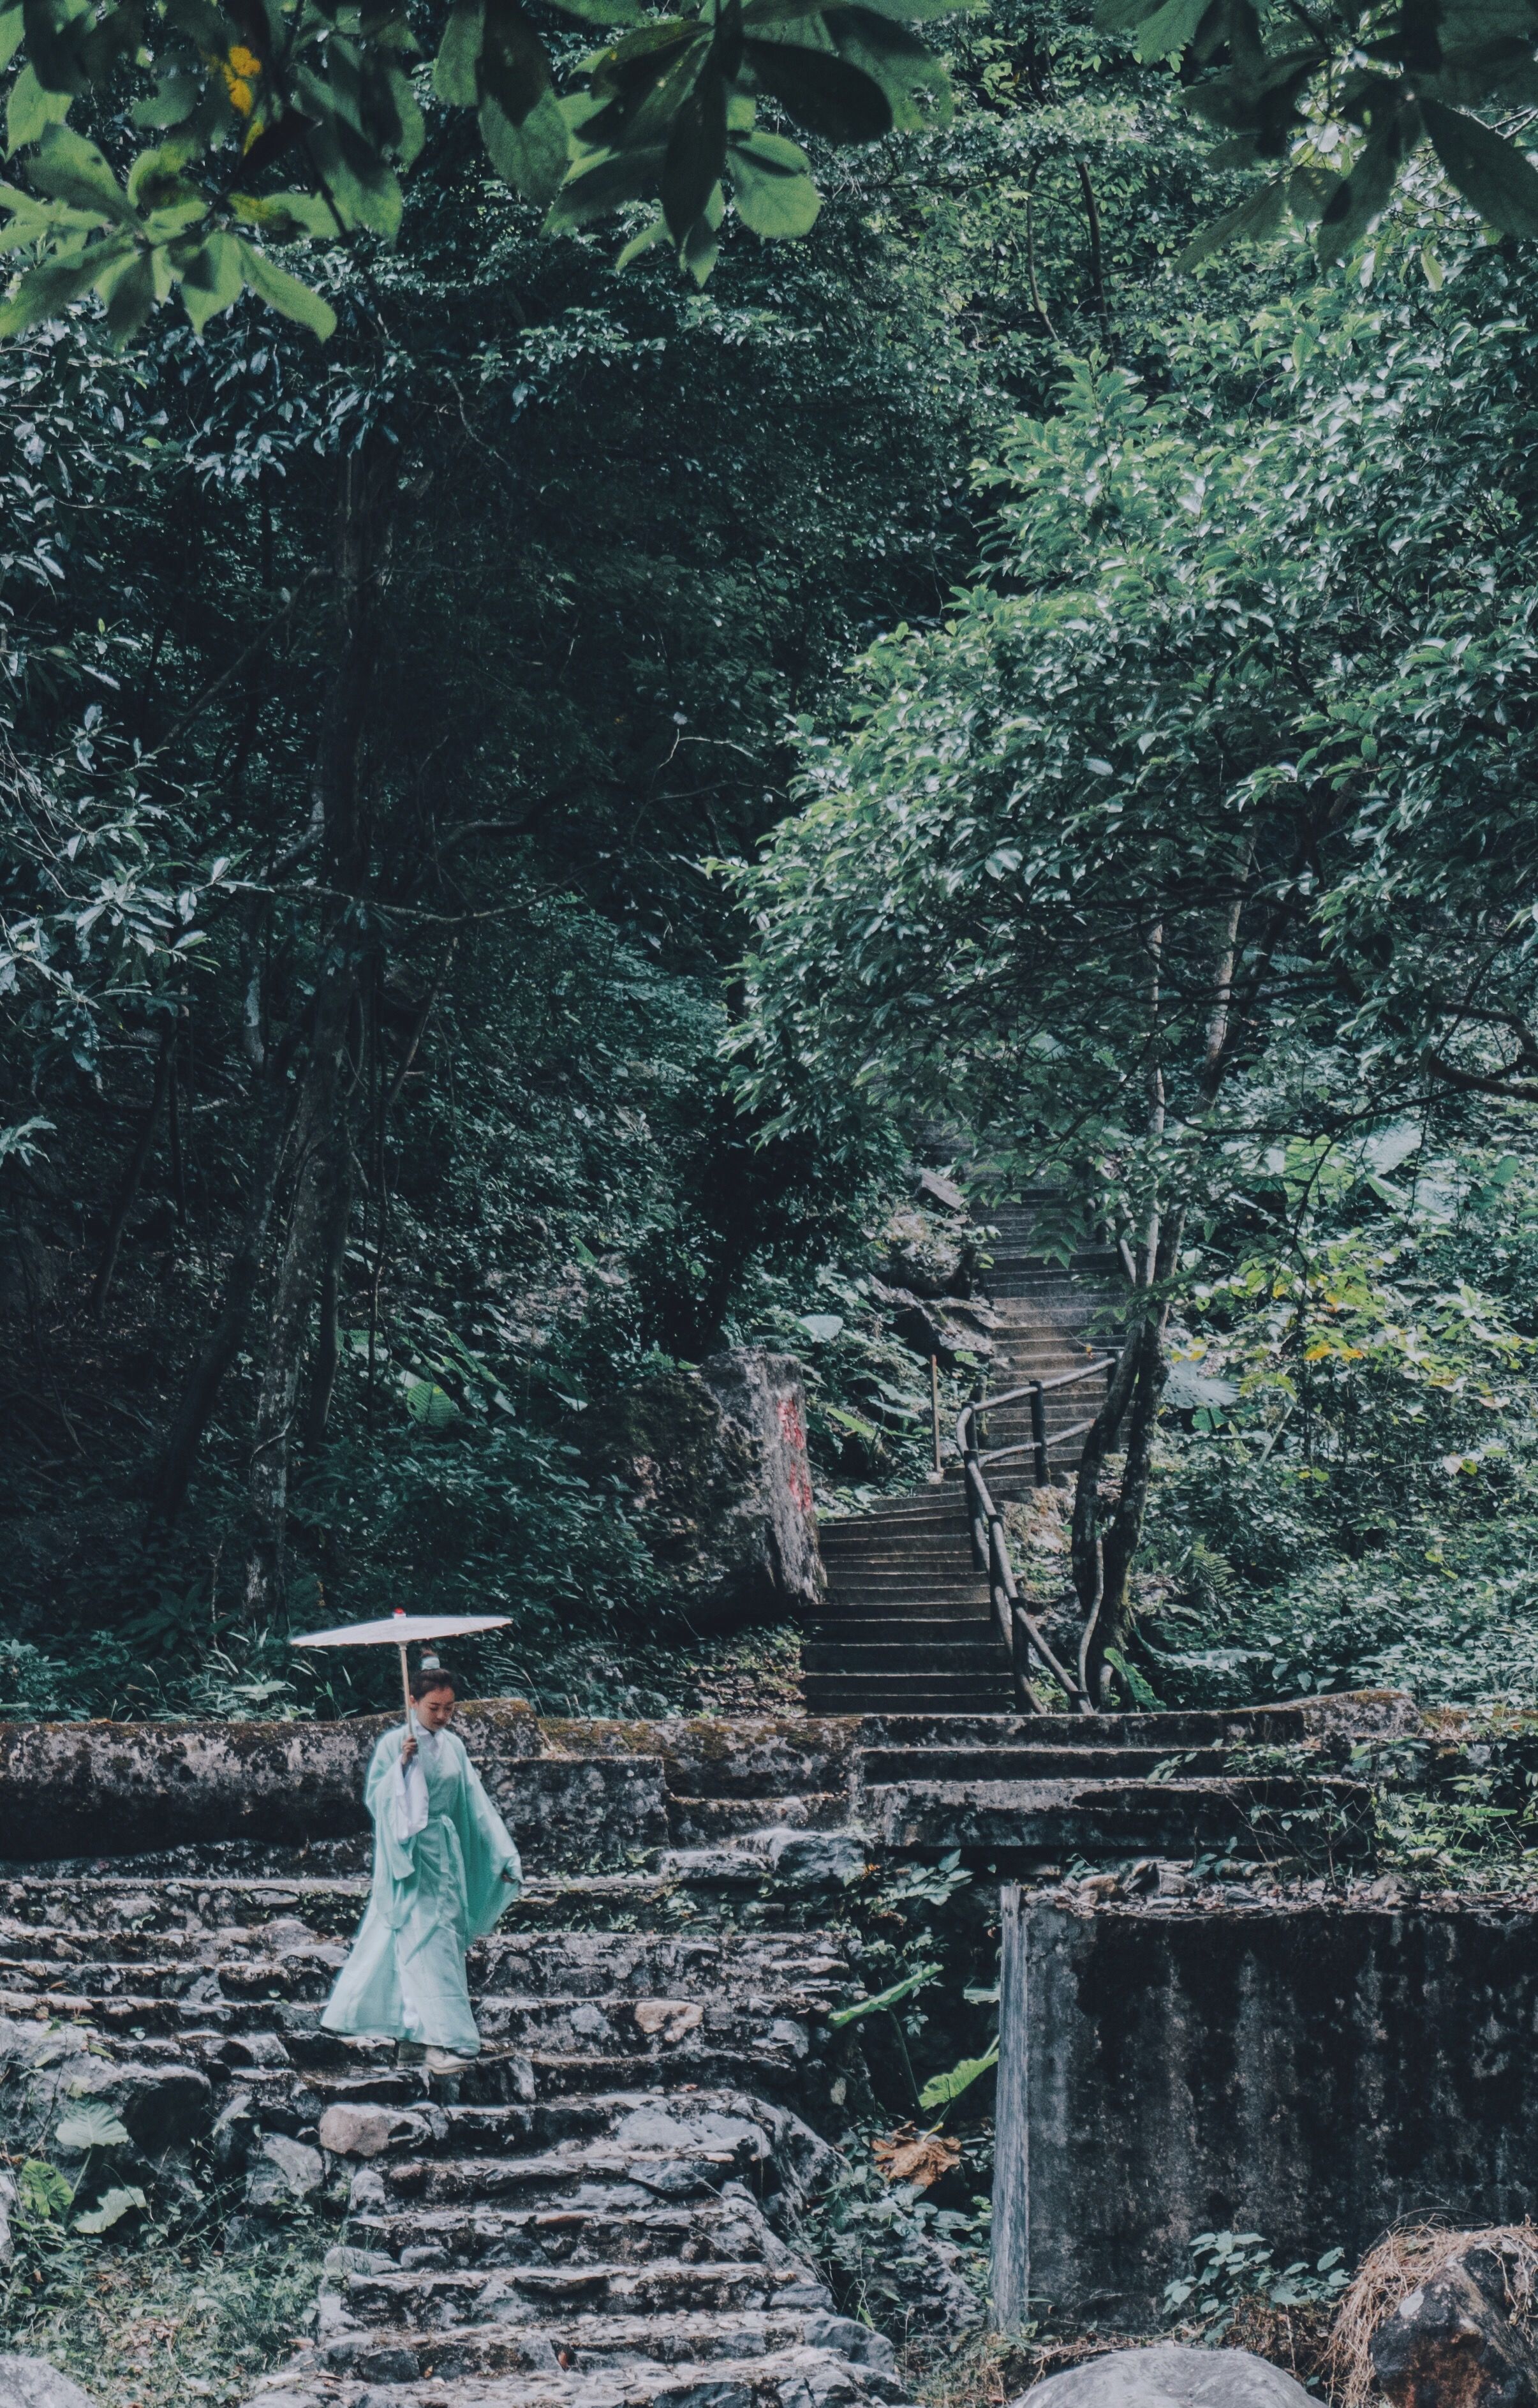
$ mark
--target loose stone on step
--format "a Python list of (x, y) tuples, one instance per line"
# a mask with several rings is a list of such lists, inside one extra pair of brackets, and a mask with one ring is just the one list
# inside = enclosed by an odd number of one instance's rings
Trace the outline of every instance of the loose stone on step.
[(389, 2145), (392, 2118), (385, 2109), (369, 2103), (336, 2103), (326, 2109), (320, 2121), (319, 2135), (321, 2150), (334, 2155), (371, 2158), (381, 2154)]

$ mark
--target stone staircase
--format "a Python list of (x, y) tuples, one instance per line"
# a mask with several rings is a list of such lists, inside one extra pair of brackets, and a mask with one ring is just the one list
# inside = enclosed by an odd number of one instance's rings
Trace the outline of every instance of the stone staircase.
[[(127, 1810), (102, 1809), (126, 1780), (147, 1813), (164, 1779), (163, 1846), (0, 1870), (0, 2146), (11, 2154), (57, 2155), (56, 2120), (93, 2097), (112, 2107), (132, 2137), (126, 2180), (174, 2183), (192, 2148), (237, 2186), (228, 2247), (301, 2201), (336, 2226), (311, 2332), (257, 2396), (264, 2408), (859, 2408), (908, 2398), (888, 2343), (840, 2311), (796, 2243), (796, 2213), (836, 2171), (835, 2139), (872, 2102), (857, 2026), (838, 2028), (832, 2014), (863, 1991), (850, 1899), (893, 1858), (961, 1856), (982, 1875), (1267, 1854), (1266, 1817), (1299, 1803), (1303, 1784), (1232, 1770), (1232, 1747), (1299, 1742), (1318, 1760), (1310, 1803), (1335, 1799), (1345, 1825), (1361, 1793), (1340, 1774), (1353, 1734), (1398, 1728), (1408, 1701), (1367, 1698), (1218, 1714), (1108, 1717), (773, 1718), (632, 1725), (541, 1723), (513, 1702), (465, 1708), (463, 1735), (506, 1816), (530, 1841), (526, 1893), (469, 1964), (484, 2055), (462, 2075), (434, 2078), (385, 2044), (323, 2033), (319, 2014), (365, 1902), (369, 1842), (339, 1780), (347, 1749), (360, 1768), (377, 1726), (291, 1727), (271, 1735), (299, 1789), (339, 1800), (314, 1840), (191, 1839), (221, 1807), (225, 1765), (255, 1762), (269, 1735), (217, 1726), (60, 1733), (76, 1817), (96, 1812), (103, 1842), (132, 1836)], [(47, 1806), (50, 1733), (34, 1726), (21, 1744), (32, 1803)], [(0, 1730), (0, 1831), (9, 1832), (6, 1741)], [(962, 2287), (937, 2254), (935, 2286)]]
[[(975, 1567), (959, 1466), (943, 1480), (916, 1494), (890, 1498), (868, 1513), (822, 1525), (819, 1537), (827, 1582), (824, 1611), (805, 1630), (802, 1684), (807, 1711), (814, 1713), (1010, 1713), (1016, 1707), (1008, 1657), (991, 1612), (987, 1582)], [(1039, 1189), (991, 1211), (991, 1260), (985, 1272), (995, 1323), (988, 1390), (998, 1395), (1035, 1379), (1049, 1379), (1107, 1351), (1095, 1327), (1114, 1305), (1119, 1274), (1109, 1250), (1075, 1254), (1065, 1268), (1032, 1251), (1033, 1237), (1052, 1192)], [(1104, 1394), (1098, 1379), (1047, 1391), (1043, 1399), (1052, 1473), (1068, 1475), (1080, 1458), (1079, 1441), (1050, 1442), (1096, 1412)], [(1028, 1399), (989, 1415), (985, 1434), (989, 1449), (1023, 1445), (1032, 1437)], [(990, 1487), (999, 1503), (1024, 1494), (1035, 1483), (1032, 1458), (1025, 1453), (989, 1469)]]

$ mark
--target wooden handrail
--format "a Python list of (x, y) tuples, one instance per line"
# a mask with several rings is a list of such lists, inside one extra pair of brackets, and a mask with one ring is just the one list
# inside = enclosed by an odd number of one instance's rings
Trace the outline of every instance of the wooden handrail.
[(1038, 1392), (1044, 1394), (1113, 1369), (1118, 1357), (1113, 1354), (1104, 1354), (1055, 1375), (1028, 1383), (1002, 1394), (976, 1400), (963, 1411), (984, 1413), (1030, 1397)]
[[(1002, 1514), (989, 1489), (975, 1437), (978, 1416), (998, 1398), (968, 1404), (957, 1420), (957, 1442), (963, 1465), (975, 1561), (988, 1578), (991, 1605), (1009, 1656), (1017, 1700), (1022, 1711), (1040, 1713), (1045, 1711), (1027, 1676), (1028, 1656), (1032, 1654), (1080, 1713), (1095, 1711), (1080, 1681), (1061, 1663), (1035, 1617), (1029, 1613), (1019, 1595)], [(1046, 1447), (1041, 1426), (1041, 1383), (1033, 1383), (1014, 1394), (1031, 1397), (1036, 1428), (1031, 1444), (1037, 1456), (1038, 1479), (1045, 1479)], [(1104, 1369), (1104, 1363), (1086, 1368)]]

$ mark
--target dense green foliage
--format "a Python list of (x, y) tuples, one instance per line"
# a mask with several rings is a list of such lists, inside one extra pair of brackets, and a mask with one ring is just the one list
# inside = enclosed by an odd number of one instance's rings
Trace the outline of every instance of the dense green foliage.
[[(1152, 94), (1078, 24), (969, 23), (955, 61), (966, 103), (954, 129), (868, 155), (802, 248), (732, 250), (705, 298), (655, 259), (618, 277), (590, 241), (549, 242), (432, 111), (436, 182), (415, 189), (391, 257), (336, 276), (341, 331), (325, 359), (250, 308), (115, 359), (86, 311), (11, 350), (0, 428), (8, 521), (3, 1071), (7, 1698), (25, 1711), (293, 1707), (282, 1629), (316, 1609), (506, 1601), (519, 1629), (486, 1676), (564, 1704), (698, 1695), (634, 1517), (583, 1454), (584, 1413), (603, 1395), (732, 1339), (767, 1340), (805, 1357), (814, 1463), (832, 1491), (917, 1474), (928, 1400), (866, 1284), (901, 1150), (846, 1112), (767, 1146), (727, 1092), (718, 1057), (740, 930), (705, 857), (748, 847), (784, 808), (790, 716), (820, 707), (845, 654), (892, 612), (929, 616), (977, 541), (967, 463), (1004, 408), (1049, 391), (1053, 347), (1021, 282), (1013, 174), (1035, 175), (1037, 290), (1055, 324), (1082, 336), (1195, 222), (1193, 143), (1176, 127), (1146, 144), (1147, 221), (1119, 213)], [(1107, 194), (1097, 289), (1074, 157)], [(252, 1494), (276, 1460), (283, 1493)]]
[[(810, 1121), (853, 1064), (871, 1125), (957, 1112), (1004, 1180), (1051, 1178), (1122, 1240), (1144, 1297), (1101, 1440), (1128, 1429), (1118, 1503), (1098, 1463), (1080, 1479), (1072, 1569), (1086, 1612), (1117, 1589), (1114, 1639), (1129, 1638), (1144, 1495), (1193, 1559), (1189, 1610), (1211, 1622), (1220, 1594), (1262, 1691), (1391, 1676), (1442, 1694), (1524, 1686), (1529, 1656), (1509, 1641), (1532, 1590), (1507, 1497), (1498, 1521), (1431, 1495), (1446, 1463), (1496, 1454), (1517, 1485), (1531, 1395), (1520, 1294), (1514, 1331), (1484, 1293), (1483, 1234), (1516, 1208), (1531, 1147), (1523, 1112), (1482, 1121), (1478, 1097), (1525, 1103), (1531, 1085), (1533, 366), (1527, 261), (1469, 240), (1445, 260), (1445, 195), (1407, 207), (1354, 275), (1317, 281), (1295, 250), (1277, 260), (1260, 308), (1187, 320), (1166, 344), (1156, 394), (1122, 370), (1075, 365), (1050, 417), (1017, 423), (982, 481), (999, 501), (987, 566), (938, 624), (887, 635), (860, 661), (845, 733), (807, 736), (800, 812), (740, 884), (756, 926), (742, 1052), (744, 1093), (785, 1133)], [(1175, 1476), (1150, 1467), (1151, 1422), (1186, 1313), (1243, 1372), (1233, 1413), (1193, 1438)], [(1442, 1562), (1445, 1516), (1459, 1601), (1407, 1609), (1405, 1557)], [(1388, 1194), (1374, 1164), (1435, 1158), (1437, 1210)], [(1359, 1568), (1374, 1528), (1403, 1549), (1397, 1571), (1375, 1588)]]
[[(1212, 21), (1108, 34), (1088, 10), (1002, 4), (945, 24), (953, 120), (914, 51), (902, 138), (816, 159), (825, 198), (806, 243), (728, 240), (706, 294), (656, 255), (622, 270), (487, 175), (458, 92), (419, 78), (424, 144), (395, 218), (327, 252), (327, 350), (244, 300), (115, 353), (92, 303), (13, 344), (0, 383), (6, 704), (0, 1015), (7, 1625), (1, 1693), (27, 1711), (348, 1703), (345, 1673), (291, 1683), (282, 1633), (310, 1610), (488, 1602), (517, 1617), (485, 1674), (557, 1702), (682, 1701), (706, 1679), (635, 1509), (585, 1440), (603, 1399), (730, 1341), (766, 1341), (805, 1360), (814, 1465), (829, 1499), (917, 1478), (925, 1455), (924, 1375), (874, 1294), (881, 1224), (926, 1126), (942, 1118), (1002, 1186), (1046, 1174), (1128, 1240), (1143, 1332), (1072, 1535), (1075, 1584), (1157, 1691), (1403, 1676), (1444, 1694), (1522, 1684), (1529, 1375), (1521, 1226), (1538, 1060), (1531, 978), (1532, 268), (1479, 226), (1423, 151), (1370, 250), (1323, 272), (1304, 245), (1173, 266), (1214, 208), (1248, 191), (1214, 174), (1164, 55), (1187, 39), (1237, 90)], [(726, 35), (680, 20), (678, 101)], [(126, 135), (77, 60), (78, 107), (115, 160)], [(221, 84), (201, 158), (235, 142), (238, 97)]]

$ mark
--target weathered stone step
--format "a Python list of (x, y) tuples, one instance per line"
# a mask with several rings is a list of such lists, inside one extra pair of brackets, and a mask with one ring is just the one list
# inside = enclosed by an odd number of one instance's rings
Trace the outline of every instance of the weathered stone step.
[(562, 2369), (554, 2338), (544, 2330), (528, 2335), (520, 2359), (514, 2335), (504, 2327), (505, 2362), (490, 2374), (473, 2362), (461, 2336), (447, 2345), (433, 2335), (359, 2343), (350, 2370), (335, 2370), (319, 2396), (300, 2371), (278, 2378), (258, 2397), (265, 2408), (317, 2408), (320, 2395), (329, 2408), (857, 2408), (862, 2401), (904, 2402), (910, 2395), (892, 2371), (890, 2346), (867, 2328), (827, 2315), (800, 2320), (803, 2333), (826, 2333), (828, 2341), (771, 2344), (762, 2331), (738, 2325), (744, 2356), (714, 2355), (707, 2359), (624, 2358), (580, 2363), (568, 2351), (569, 2366)]
[(985, 1596), (958, 1595), (957, 1591), (925, 1586), (912, 1595), (885, 1600), (867, 1592), (831, 1591), (813, 1627), (834, 1638), (846, 1621), (859, 1622), (878, 1619), (904, 1642), (912, 1637), (911, 1624), (927, 1620), (961, 1621), (976, 1626), (988, 1625), (993, 1616), (990, 1600)]
[[(954, 1639), (962, 1643), (976, 1643), (980, 1627), (992, 1622), (991, 1609), (985, 1615), (970, 1610), (959, 1613), (942, 1610), (932, 1614), (915, 1613), (904, 1616), (901, 1634), (904, 1640), (919, 1642)], [(890, 1617), (864, 1615), (853, 1611), (833, 1615), (824, 1614), (806, 1626), (807, 1637), (803, 1648), (816, 1639), (852, 1643), (879, 1643), (891, 1633)]]
[(966, 1640), (951, 1637), (927, 1641), (916, 1633), (928, 1626), (917, 1624), (915, 1636), (897, 1636), (891, 1622), (882, 1626), (879, 1639), (855, 1641), (839, 1633), (836, 1624), (815, 1625), (803, 1649), (803, 1669), (808, 1682), (846, 1680), (871, 1675), (887, 1676), (903, 1672), (947, 1673), (955, 1678), (986, 1681), (1008, 1659), (988, 1616), (970, 1626), (976, 1636)]
[(706, 1845), (776, 1825), (810, 1829), (836, 1828), (847, 1819), (850, 1802), (847, 1789), (789, 1796), (712, 1798), (673, 1797), (669, 1802), (670, 1836), (675, 1846)]
[(942, 1599), (959, 1606), (987, 1600), (990, 1593), (986, 1578), (967, 1564), (949, 1570), (929, 1570), (922, 1567), (890, 1570), (859, 1565), (840, 1570), (828, 1577), (829, 1595), (842, 1600), (865, 1600), (881, 1609), (925, 1598)]
[[(1146, 1779), (1170, 1759), (1168, 1750), (1138, 1746), (1130, 1739), (1106, 1742), (1078, 1735), (1089, 1727), (1090, 1717), (1075, 1722), (1074, 1742), (1057, 1740), (1036, 1746), (1001, 1744), (993, 1748), (870, 1749), (861, 1758), (861, 1780), (867, 1789), (891, 1784), (1025, 1782), (1081, 1778), (1099, 1782), (1109, 1772), (1118, 1779)], [(1184, 1754), (1179, 1760), (1179, 1779), (1222, 1777), (1228, 1770), (1228, 1754), (1220, 1745)]]
[[(297, 1925), (307, 1937), (295, 1944), (351, 1941), (367, 1901), (368, 1876), (260, 1880), (223, 1874), (136, 1877), (132, 1874), (57, 1876), (30, 1872), (0, 1875), (0, 1909), (16, 1927), (42, 1927), (98, 1941), (118, 1930), (139, 1942), (157, 1930), (203, 1939), (225, 1928), (243, 1929), (259, 1944), (273, 1924)], [(558, 1928), (574, 1922), (600, 1927), (611, 1917), (646, 1915), (664, 1902), (667, 1887), (648, 1872), (527, 1876), (521, 1895), (507, 1910), (506, 1923), (514, 1927)]]
[[(570, 2372), (593, 2372), (649, 2358), (663, 2366), (727, 2360), (806, 2345), (812, 2335), (840, 2322), (824, 2304), (808, 2300), (805, 2308), (685, 2311), (664, 2315), (572, 2313), (531, 2326), (508, 2321), (464, 2325), (441, 2330), (397, 2327), (388, 2334), (388, 2344), (403, 2372), (384, 2380), (410, 2379), (404, 2362), (411, 2358), (421, 2373), (450, 2379), (463, 2374), (517, 2372), (540, 2363), (537, 2344), (546, 2342)], [(328, 2370), (363, 2372), (377, 2367), (382, 2334), (367, 2329), (323, 2343), (320, 2354)]]
[[(617, 2002), (628, 1992), (638, 1998), (692, 1998), (719, 2001), (727, 1986), (816, 1998), (836, 2004), (838, 1988), (848, 1980), (848, 1961), (842, 1948), (823, 1934), (648, 1934), (573, 1933), (534, 1936), (499, 1932), (472, 1949), (469, 1964), (471, 1985), (489, 1993), (510, 1991), (531, 2000), (541, 1996), (569, 2001), (582, 1997)], [(742, 1803), (777, 1805), (779, 1801), (709, 1801), (733, 1810)]]
[[(336, 1945), (319, 1963), (298, 1956), (283, 1959), (250, 1959), (239, 1955), (221, 1954), (166, 1961), (150, 1956), (125, 1960), (50, 1951), (39, 1956), (22, 1957), (0, 1950), (0, 1993), (63, 1987), (66, 1974), (69, 1992), (90, 1999), (112, 1999), (121, 1996), (163, 2001), (186, 2000), (192, 1991), (208, 1992), (192, 2002), (199, 2009), (241, 2001), (324, 2001), (348, 1952)], [(217, 1980), (219, 1996), (208, 1986)]]
[(859, 1714), (904, 1710), (986, 1714), (991, 1706), (1001, 1714), (1014, 1711), (1014, 1700), (1002, 1678), (996, 1694), (966, 1676), (949, 1681), (940, 1674), (919, 1672), (909, 1674), (806, 1675), (805, 1689), (809, 1712)]
[(1302, 1807), (1332, 1802), (1340, 1811), (1340, 1853), (1362, 1854), (1370, 1844), (1371, 1794), (1363, 1785), (1347, 1782), (1264, 1780), (1100, 1781), (897, 1784), (866, 1791), (866, 1809), (884, 1845), (933, 1857), (959, 1848), (963, 1857), (1007, 1871), (1067, 1851), (1081, 1855), (1189, 1855), (1217, 1847), (1237, 1856), (1274, 1855), (1285, 1840), (1281, 1818)]
[(263, 1881), (230, 1876), (144, 1878), (129, 1872), (110, 1876), (9, 1874), (0, 1880), (0, 1905), (17, 1922), (44, 1922), (67, 1932), (78, 1928), (97, 1933), (170, 1928), (211, 1931), (222, 1926), (256, 1929), (282, 1918), (301, 1922), (306, 1933), (322, 1940), (351, 1933), (365, 1904), (369, 1886), (367, 1876)]
[(467, 2207), (384, 2214), (353, 2214), (348, 2221), (349, 2248), (379, 2258), (420, 2266), (587, 2266), (647, 2260), (659, 2257), (721, 2263), (784, 2259), (789, 2254), (767, 2227), (756, 2204), (733, 2186), (728, 2195), (688, 2206), (586, 2204), (528, 2210), (500, 2209), (482, 2201)]
[(776, 2266), (738, 2260), (686, 2262), (661, 2258), (644, 2261), (560, 2266), (503, 2266), (476, 2269), (397, 2269), (349, 2275), (335, 2295), (346, 2315), (365, 2324), (392, 2324), (434, 2329), (479, 2323), (488, 2314), (508, 2313), (503, 2302), (517, 2301), (530, 2321), (613, 2316), (677, 2318), (694, 2315), (829, 2308), (831, 2296), (795, 2259)]
[[(716, 2194), (728, 2174), (747, 2175), (762, 2158), (747, 2129), (735, 2143), (710, 2145), (705, 2139), (666, 2149), (644, 2145), (629, 2146), (611, 2137), (582, 2144), (577, 2143), (522, 2156), (412, 2157), (382, 2160), (377, 2170), (378, 2205), (410, 2200), (427, 2207), (473, 2205), (485, 2201), (521, 2200), (529, 2202), (569, 2199), (601, 2182), (633, 2188), (637, 2200), (648, 2195), (679, 2201)], [(355, 2182), (353, 2197), (360, 2213), (373, 2212), (377, 2202), (374, 2183)]]

